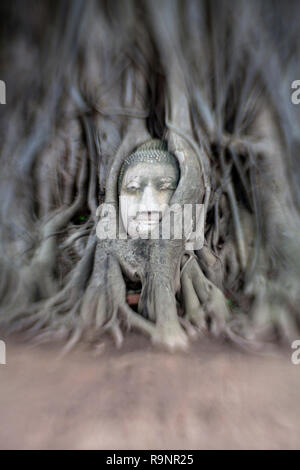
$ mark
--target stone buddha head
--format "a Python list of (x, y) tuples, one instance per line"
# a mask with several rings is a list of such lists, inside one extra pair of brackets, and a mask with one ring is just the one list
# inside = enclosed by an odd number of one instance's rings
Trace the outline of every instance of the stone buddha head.
[(177, 160), (168, 151), (165, 143), (156, 139), (152, 139), (138, 147), (135, 152), (128, 156), (124, 161), (119, 174), (118, 183), (119, 205), (120, 216), (124, 229), (130, 237), (147, 237), (150, 231), (159, 224), (177, 186), (180, 175), (179, 166)]

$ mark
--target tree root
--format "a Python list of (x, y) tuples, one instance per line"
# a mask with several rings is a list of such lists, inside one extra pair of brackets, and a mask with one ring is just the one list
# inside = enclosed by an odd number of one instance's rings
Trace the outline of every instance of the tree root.
[(217, 337), (225, 333), (226, 329), (226, 323), (230, 317), (230, 313), (226, 303), (226, 299), (220, 290), (210, 281), (206, 278), (200, 268), (196, 258), (194, 256), (190, 256), (183, 266), (181, 274), (182, 294), (184, 305), (184, 319), (189, 321), (193, 325), (202, 333), (209, 331)]
[(246, 294), (253, 296), (254, 299), (251, 311), (251, 327), (254, 337), (261, 341), (274, 341), (279, 339), (282, 342), (290, 345), (299, 330), (299, 313), (295, 306), (299, 305), (299, 287), (297, 279), (286, 272), (285, 275), (273, 280), (268, 280), (266, 276), (256, 274), (251, 282), (247, 287)]

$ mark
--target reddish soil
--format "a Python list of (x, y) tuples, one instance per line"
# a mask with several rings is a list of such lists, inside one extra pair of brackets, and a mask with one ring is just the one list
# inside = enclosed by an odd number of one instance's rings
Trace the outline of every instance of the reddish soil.
[(218, 345), (205, 341), (194, 343), (188, 353), (172, 354), (154, 350), (141, 336), (129, 335), (124, 346), (119, 352), (109, 343), (99, 349), (98, 357), (81, 347), (64, 358), (59, 358), (57, 347), (31, 347), (13, 343), (7, 343), (7, 364), (0, 367), (0, 449), (6, 449), (247, 449), (263, 449), (300, 448), (300, 367), (291, 363), (291, 350), (279, 351), (264, 356), (239, 352), (225, 345)]

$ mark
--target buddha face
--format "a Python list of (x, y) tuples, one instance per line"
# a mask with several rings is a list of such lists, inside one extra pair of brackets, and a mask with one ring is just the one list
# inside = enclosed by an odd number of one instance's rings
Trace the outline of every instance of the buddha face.
[(158, 225), (161, 220), (165, 210), (168, 205), (177, 186), (179, 177), (177, 167), (168, 163), (138, 162), (128, 167), (123, 177), (120, 192), (120, 208), (121, 218), (124, 228), (129, 236), (135, 238), (139, 236), (146, 238), (154, 227)]

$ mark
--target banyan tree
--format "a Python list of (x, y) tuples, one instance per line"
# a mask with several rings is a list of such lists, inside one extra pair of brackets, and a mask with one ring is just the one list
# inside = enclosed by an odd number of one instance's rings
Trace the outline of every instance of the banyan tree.
[[(6, 104), (0, 107), (1, 157), (0, 331), (2, 336), (15, 333), (41, 341), (59, 339), (70, 347), (78, 341), (98, 342), (110, 334), (119, 346), (132, 329), (145, 334), (153, 343), (172, 349), (185, 349), (192, 338), (200, 340), (203, 335), (227, 339), (245, 346), (274, 340), (291, 341), (300, 330), (299, 288), (300, 262), (299, 227), (299, 182), (300, 116), (298, 107), (291, 102), (291, 83), (299, 77), (300, 39), (298, 30), (300, 11), (297, 1), (189, 0), (65, 0), (58, 2), (30, 0), (1, 3), (0, 79), (6, 83)], [(122, 216), (124, 210), (145, 204), (145, 211), (136, 210), (131, 218), (132, 227), (140, 231), (153, 225), (152, 213), (158, 213), (158, 226), (161, 222), (160, 204), (175, 204), (179, 209), (189, 204), (202, 206), (200, 218), (192, 214), (190, 222), (194, 229), (200, 222), (203, 234), (202, 245), (188, 244), (189, 235), (153, 239), (131, 236)], [(99, 237), (102, 229), (110, 230), (113, 223), (109, 207), (118, 215), (116, 223), (129, 236)]]

